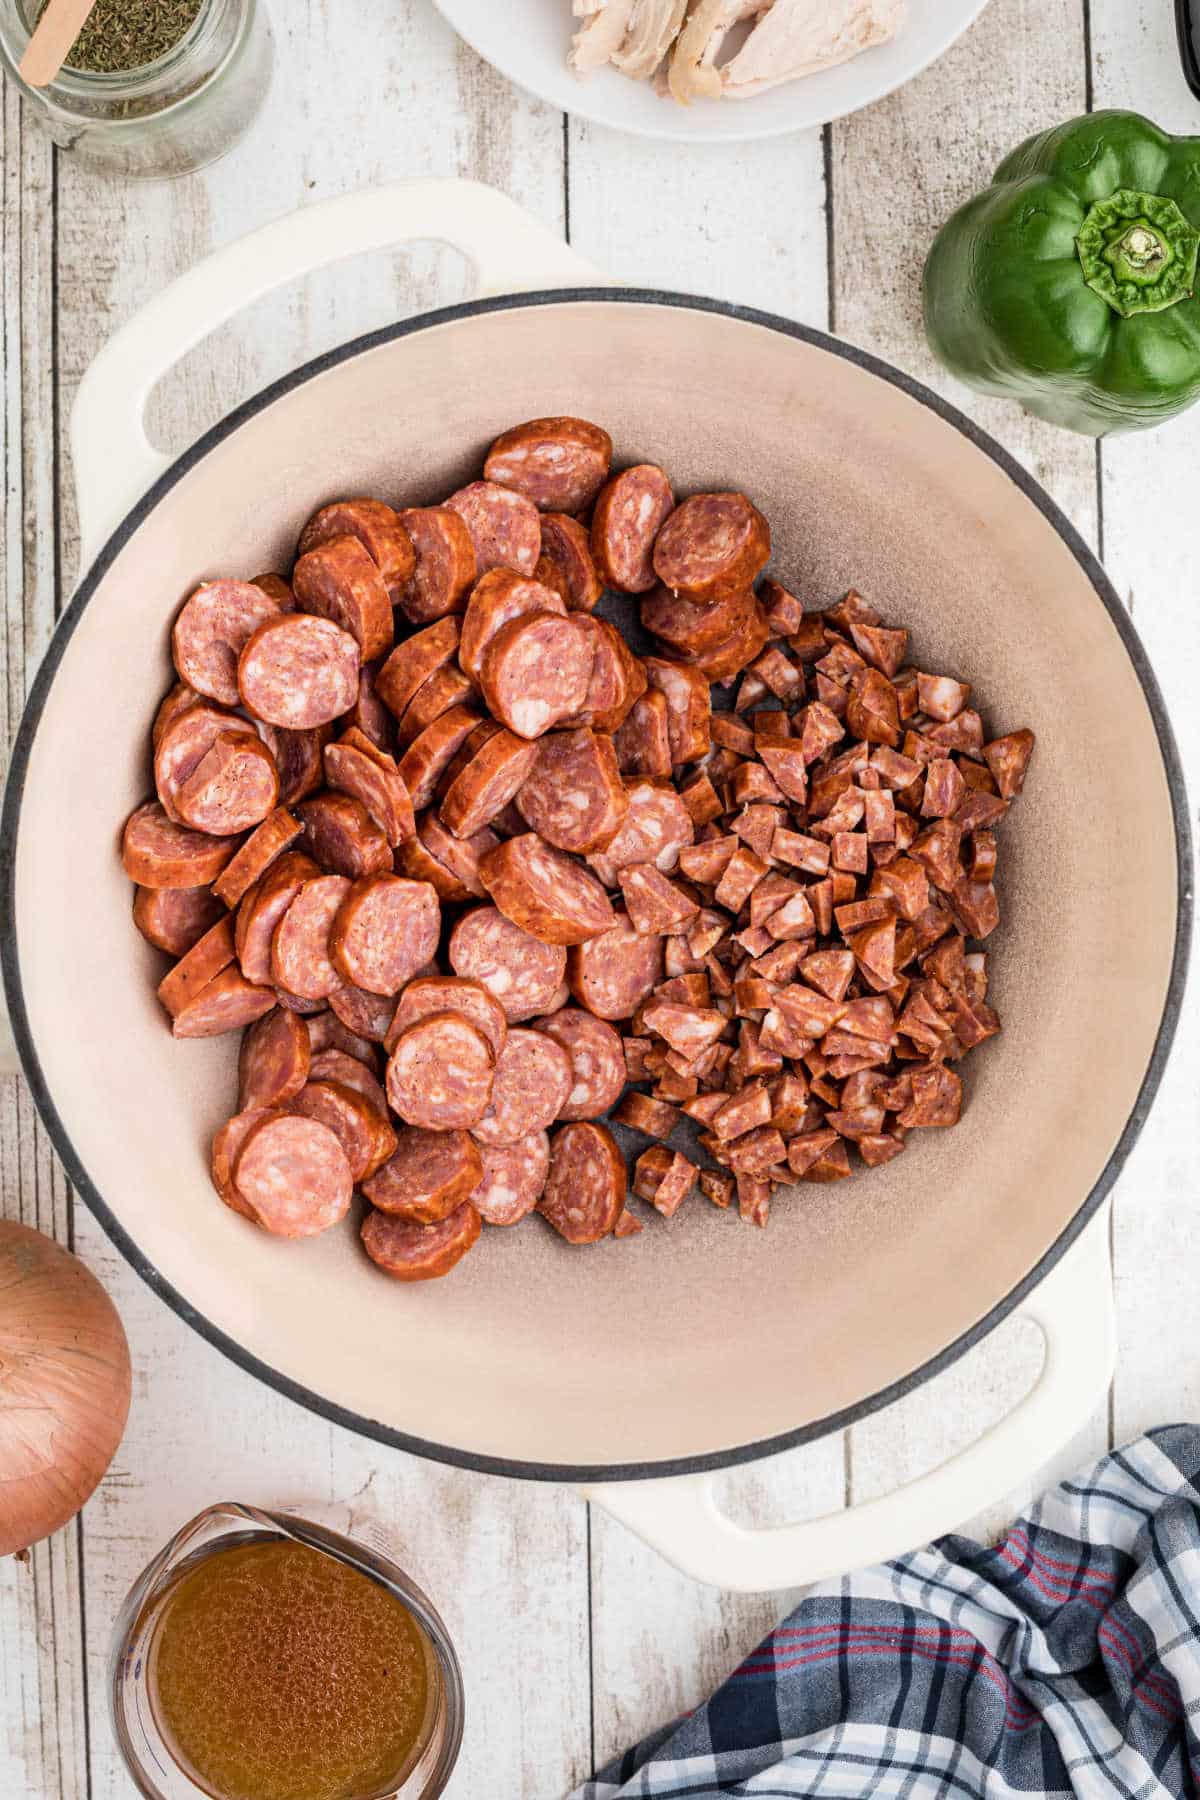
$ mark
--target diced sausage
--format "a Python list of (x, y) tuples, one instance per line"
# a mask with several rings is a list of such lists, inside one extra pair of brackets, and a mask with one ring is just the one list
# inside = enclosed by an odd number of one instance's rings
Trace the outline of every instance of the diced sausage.
[(495, 848), (500, 839), (486, 826), (469, 838), (459, 838), (447, 832), (432, 812), (425, 812), (417, 820), (417, 835), (399, 848), (397, 864), (409, 878), (429, 882), (445, 902), (458, 902), (472, 897), (483, 898), (486, 893), (479, 870), (481, 858)]
[(700, 672), (670, 661), (649, 657), (644, 659), (644, 667), (651, 686), (661, 691), (666, 701), (668, 733), (671, 763), (676, 766), (701, 758), (710, 748), (710, 724), (711, 708), (709, 684)]
[(398, 1133), (394, 1153), (362, 1186), (368, 1200), (383, 1213), (425, 1225), (440, 1223), (473, 1195), (485, 1172), (480, 1150), (470, 1134), (462, 1130), (430, 1131), (410, 1126)]
[(567, 974), (571, 992), (579, 1005), (603, 1020), (619, 1020), (631, 1017), (663, 976), (663, 940), (638, 934), (624, 915), (618, 915), (613, 926), (601, 935), (573, 948), (568, 955)]
[(654, 544), (663, 523), (674, 508), (675, 498), (665, 471), (652, 464), (640, 464), (626, 470), (607, 483), (596, 500), (591, 529), (592, 553), (605, 584), (626, 593), (643, 593), (655, 586), (656, 576), (652, 559)]
[(461, 669), (448, 664), (440, 668), (423, 683), (398, 722), (397, 736), (401, 746), (408, 746), (444, 713), (457, 709), (475, 699), (474, 685)]
[(405, 1122), (432, 1130), (467, 1129), (480, 1121), (490, 1100), (496, 1059), (487, 1038), (475, 1025), (458, 1013), (445, 1012), (421, 1018), (400, 1035), (387, 1066), (386, 1089), (390, 1106)]
[(679, 503), (666, 519), (655, 540), (652, 565), (659, 580), (671, 590), (710, 604), (749, 587), (769, 559), (771, 546), (770, 530), (764, 517), (743, 494), (734, 493), (697, 494)]
[(193, 996), (173, 1017), (172, 1032), (176, 1038), (196, 1038), (220, 1035), (246, 1027), (269, 1011), (277, 1001), (272, 989), (248, 983), (235, 965), (225, 968)]
[(386, 1162), (396, 1148), (397, 1138), (387, 1118), (386, 1109), (382, 1112), (369, 1102), (356, 1087), (342, 1085), (336, 1081), (314, 1079), (306, 1083), (290, 1104), (290, 1112), (320, 1122), (331, 1130), (345, 1153), (353, 1181), (357, 1184), (370, 1178)]
[(531, 577), (522, 576), (509, 569), (495, 569), (484, 575), (473, 588), (463, 620), (458, 654), (462, 670), (476, 682), (480, 681), (484, 655), (490, 643), (504, 627), (516, 619), (539, 611), (566, 616), (566, 605), (556, 590)]
[(266, 984), (271, 983), (271, 947), (275, 930), (305, 882), (320, 874), (317, 864), (300, 852), (288, 851), (275, 862), (242, 900), (236, 917), (235, 942), (237, 957), (243, 974), (251, 983)]
[(399, 601), (400, 608), (411, 622), (421, 624), (462, 611), (466, 594), (477, 575), (475, 552), (467, 525), (457, 512), (442, 506), (402, 510), (397, 517), (411, 540), (415, 554), (415, 570), (403, 588)]
[(396, 875), (379, 873), (359, 878), (344, 895), (329, 932), (330, 960), (342, 979), (383, 997), (396, 994), (435, 954), (440, 933), (440, 908), (436, 892), (428, 883), (409, 880)]
[(161, 732), (154, 753), (154, 772), (156, 792), (167, 817), (177, 823), (184, 823), (178, 813), (176, 802), (180, 791), (222, 734), (241, 734), (251, 738), (256, 735), (249, 722), (213, 705), (201, 702), (178, 712)]
[(478, 713), (471, 706), (459, 704), (441, 713), (411, 741), (397, 767), (415, 809), (418, 813), (430, 805), (443, 775), (458, 752), (481, 721)]
[(457, 975), (477, 980), (500, 1004), (510, 1025), (549, 1012), (567, 971), (567, 953), (562, 947), (537, 940), (503, 915), (496, 907), (480, 906), (465, 914), (454, 927), (448, 945), (449, 962)]
[(391, 605), (397, 605), (415, 569), (416, 558), (412, 540), (393, 509), (377, 499), (360, 498), (334, 502), (323, 507), (309, 520), (299, 540), (298, 555), (302, 558), (319, 546), (345, 535), (356, 538), (378, 568)]
[(298, 1094), (309, 1077), (311, 1053), (308, 1031), (304, 1020), (285, 1009), (277, 1007), (250, 1027), (242, 1041), (238, 1062), (239, 1111), (255, 1108), (283, 1106)]
[(183, 824), (225, 838), (259, 825), (274, 809), (278, 794), (278, 779), (272, 754), (255, 734), (241, 730), (220, 732), (207, 752), (174, 794), (174, 808)]
[(326, 1000), (343, 977), (330, 957), (330, 936), (333, 923), (352, 886), (348, 878), (338, 874), (325, 874), (305, 882), (288, 906), (275, 929), (271, 947), (271, 978), (290, 993), (307, 1000)]
[(276, 764), (279, 784), (277, 802), (280, 807), (289, 807), (320, 788), (323, 780), (322, 751), (333, 729), (329, 724), (309, 730), (290, 731), (276, 728), (261, 721), (256, 721), (258, 734), (271, 752)]
[[(615, 1121), (646, 1136), (662, 1139), (666, 1139), (680, 1122), (682, 1116), (680, 1110), (669, 1103), (631, 1089), (622, 1098), (613, 1115)], [(714, 1098), (719, 1101), (724, 1097), (718, 1094)]]
[(577, 1121), (560, 1127), (551, 1140), (550, 1169), (537, 1210), (567, 1242), (578, 1245), (597, 1242), (613, 1230), (626, 1201), (626, 1173), (623, 1157), (611, 1133), (601, 1124)]
[(394, 847), (412, 835), (415, 829), (413, 802), (395, 760), (356, 728), (352, 727), (340, 739), (324, 747), (324, 769), (328, 786), (358, 801), (385, 836), (389, 845)]
[(1001, 798), (1009, 802), (1021, 792), (1029, 762), (1035, 745), (1035, 737), (1032, 731), (1025, 729), (994, 740), (982, 747), (982, 754), (994, 779)]
[(524, 575), (532, 575), (540, 554), (541, 534), (539, 513), (532, 502), (512, 489), (487, 480), (472, 483), (453, 494), (446, 502), (447, 509), (461, 517), (471, 539), (478, 575), (498, 567), (511, 568)]
[(382, 665), (375, 678), (375, 693), (397, 720), (401, 718), (417, 692), (432, 675), (454, 659), (458, 649), (460, 626), (457, 618), (444, 617), (398, 644)]
[(380, 569), (357, 536), (344, 535), (330, 538), (301, 555), (295, 565), (292, 580), (297, 606), (301, 612), (325, 618), (355, 639), (363, 663), (385, 656), (394, 642), (392, 604)]
[[(643, 627), (681, 657), (696, 658), (713, 653), (744, 628), (752, 616), (755, 602), (749, 589), (735, 591), (731, 596), (713, 604), (691, 599), (660, 584), (645, 593), (640, 602), (640, 616)], [(763, 643), (766, 639), (765, 617)]]
[(543, 515), (541, 521), (541, 551), (534, 573), (536, 581), (557, 592), (568, 610), (590, 613), (602, 594), (602, 584), (592, 557), (587, 530), (573, 518), (565, 514), (549, 512)]
[(301, 1116), (285, 1114), (269, 1116), (250, 1130), (233, 1164), (232, 1180), (258, 1225), (277, 1236), (296, 1238), (316, 1235), (341, 1221), (349, 1209), (353, 1185), (349, 1166), (340, 1142), (327, 1125)]
[(392, 866), (392, 851), (385, 833), (357, 799), (342, 793), (324, 792), (303, 802), (296, 810), (304, 828), (300, 845), (323, 869), (355, 879), (363, 875), (390, 870)]
[(630, 807), (624, 820), (604, 850), (588, 855), (589, 864), (606, 887), (616, 887), (620, 869), (634, 864), (652, 861), (663, 873), (670, 873), (678, 864), (680, 849), (695, 842), (695, 828), (685, 805), (673, 788), (642, 778), (625, 783)]
[(181, 680), (194, 691), (233, 708), (240, 700), (237, 677), (238, 658), (250, 637), (264, 621), (280, 616), (279, 603), (254, 584), (238, 580), (221, 580), (201, 586), (187, 601), (176, 619), (172, 634), (173, 659)]
[(517, 1028), (509, 1032), (496, 1063), (491, 1097), (486, 1110), (472, 1129), (474, 1136), (483, 1144), (502, 1145), (513, 1143), (555, 1122), (572, 1088), (571, 1060), (566, 1050), (558, 1043), (538, 1031)]
[(632, 865), (620, 871), (618, 878), (629, 920), (640, 935), (678, 934), (697, 918), (700, 910), (698, 901), (665, 876), (652, 863)]
[(212, 886), (213, 895), (230, 908), (234, 908), (274, 861), (287, 850), (301, 834), (302, 825), (281, 807), (274, 810), (243, 843)]
[(253, 633), (240, 654), (237, 679), (242, 700), (251, 713), (269, 724), (289, 730), (310, 730), (335, 720), (353, 705), (357, 696), (360, 655), (356, 639), (330, 620), (310, 614), (288, 613), (266, 622)]
[(620, 1096), (626, 1084), (626, 1068), (620, 1036), (611, 1025), (588, 1011), (568, 1006), (534, 1021), (534, 1029), (547, 1035), (566, 1052), (571, 1064), (571, 1084), (565, 1099), (558, 1109), (557, 1117), (565, 1122), (596, 1118), (608, 1112)]
[(492, 901), (506, 917), (543, 942), (562, 945), (579, 944), (608, 930), (614, 919), (612, 906), (600, 882), (577, 862), (542, 841), (534, 832), (504, 841), (480, 860), (479, 874)]
[(672, 1218), (694, 1188), (698, 1171), (693, 1163), (681, 1152), (671, 1150), (663, 1146), (655, 1146), (641, 1153), (635, 1165), (633, 1191), (638, 1197), (647, 1201), (665, 1218)]
[(512, 620), (493, 637), (485, 649), (480, 678), (484, 696), (492, 715), (522, 738), (535, 739), (554, 726), (577, 715), (585, 706), (595, 652), (591, 637), (581, 624), (580, 615), (561, 616), (553, 612), (538, 612)]
[(121, 859), (126, 875), (141, 887), (166, 890), (197, 888), (217, 880), (238, 849), (237, 838), (223, 839), (190, 830), (169, 818), (159, 800), (145, 802), (128, 818), (122, 834)]
[(225, 909), (207, 886), (188, 888), (153, 888), (139, 886), (135, 892), (133, 915), (135, 925), (143, 937), (156, 948), (180, 959), (224, 915)]
[(482, 1178), (469, 1198), (487, 1225), (513, 1226), (534, 1211), (545, 1185), (550, 1157), (549, 1137), (542, 1130), (509, 1145), (485, 1145), (480, 1147)]
[(532, 420), (503, 432), (491, 446), (483, 467), (487, 481), (515, 490), (543, 512), (579, 513), (590, 505), (606, 479), (612, 459), (612, 440), (602, 428), (582, 419), (556, 416)]
[(370, 1210), (361, 1227), (361, 1239), (366, 1253), (375, 1264), (394, 1279), (411, 1282), (439, 1278), (449, 1273), (477, 1241), (481, 1228), (480, 1215), (469, 1202), (464, 1202), (444, 1220), (430, 1226), (388, 1216), (377, 1210)]
[(440, 798), (439, 817), (443, 825), (457, 837), (468, 838), (492, 822), (514, 797), (527, 779), (539, 755), (539, 741), (529, 742), (502, 727), (494, 727), (472, 751), (470, 738), (463, 749), (471, 752), (459, 768), (450, 767)]
[(584, 727), (550, 733), (538, 741), (532, 770), (516, 796), (517, 808), (528, 825), (548, 843), (564, 851), (583, 853), (608, 845), (628, 812), (629, 802), (618, 767), (612, 739)]
[(502, 1052), (507, 1033), (507, 1025), (504, 1008), (480, 981), (468, 977), (432, 975), (410, 981), (401, 994), (384, 1046), (390, 1053), (402, 1033), (416, 1021), (436, 1012), (455, 1012), (468, 1019), (484, 1034), (497, 1058)]

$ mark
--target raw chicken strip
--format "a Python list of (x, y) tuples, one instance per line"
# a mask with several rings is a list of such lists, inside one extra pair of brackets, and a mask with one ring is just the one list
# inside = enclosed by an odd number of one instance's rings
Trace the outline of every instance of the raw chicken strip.
[(904, 23), (907, 9), (906, 0), (774, 0), (742, 47), (721, 71), (723, 96), (736, 99), (750, 97), (776, 85), (848, 61), (865, 50), (892, 39)]

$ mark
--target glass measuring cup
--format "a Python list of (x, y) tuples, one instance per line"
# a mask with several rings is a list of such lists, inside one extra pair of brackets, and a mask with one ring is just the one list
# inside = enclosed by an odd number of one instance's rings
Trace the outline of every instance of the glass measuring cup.
[(148, 1800), (225, 1800), (178, 1763), (156, 1714), (151, 1673), (156, 1634), (179, 1582), (215, 1553), (246, 1545), (285, 1539), (330, 1556), (386, 1588), (402, 1603), (420, 1629), (427, 1658), (428, 1698), (423, 1726), (405, 1767), (382, 1787), (374, 1786), (345, 1796), (345, 1800), (434, 1800), (443, 1793), (458, 1756), (462, 1738), (464, 1701), (461, 1673), (455, 1651), (440, 1615), (420, 1586), (404, 1571), (376, 1531), (351, 1535), (312, 1519), (228, 1501), (210, 1507), (183, 1526), (140, 1575), (126, 1599), (115, 1626), (109, 1669), (110, 1710), (117, 1742), (137, 1789)]

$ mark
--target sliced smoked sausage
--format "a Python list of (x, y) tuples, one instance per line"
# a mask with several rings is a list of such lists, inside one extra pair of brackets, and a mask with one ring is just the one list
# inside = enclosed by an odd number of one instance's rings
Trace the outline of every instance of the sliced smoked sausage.
[(228, 907), (235, 908), (246, 893), (262, 876), (270, 865), (291, 846), (300, 835), (303, 826), (284, 809), (280, 807), (272, 811), (242, 845), (213, 884), (212, 893)]
[(591, 1012), (566, 1005), (554, 1013), (534, 1021), (534, 1029), (547, 1035), (563, 1048), (571, 1062), (572, 1080), (569, 1092), (557, 1115), (563, 1122), (599, 1118), (614, 1106), (625, 1087), (627, 1078), (623, 1049), (620, 1036), (611, 1025)]
[(631, 1016), (663, 977), (664, 948), (663, 939), (639, 934), (623, 913), (607, 932), (573, 948), (568, 955), (567, 976), (571, 993), (580, 1005), (603, 1020), (622, 1020)]
[(156, 793), (169, 819), (181, 824), (176, 803), (179, 792), (221, 735), (231, 733), (254, 737), (253, 725), (236, 715), (207, 702), (198, 702), (176, 712), (160, 733), (154, 752), (154, 773)]
[(178, 1038), (194, 1038), (214, 1036), (245, 1028), (270, 1010), (277, 1001), (272, 989), (249, 983), (235, 965), (225, 968), (201, 989), (176, 1014), (172, 1022), (172, 1034)]
[(406, 1219), (391, 1217), (373, 1208), (364, 1220), (361, 1230), (361, 1238), (366, 1253), (375, 1264), (394, 1279), (411, 1282), (437, 1278), (448, 1274), (477, 1241), (481, 1228), (480, 1215), (469, 1202), (464, 1202), (444, 1220), (432, 1225), (422, 1225)]
[(539, 1131), (510, 1145), (480, 1145), (483, 1172), (480, 1182), (470, 1196), (471, 1203), (488, 1225), (512, 1227), (534, 1210), (544, 1188), (549, 1166), (549, 1139), (545, 1131)]
[(662, 524), (654, 543), (653, 566), (658, 579), (673, 591), (709, 605), (748, 588), (770, 558), (771, 540), (768, 522), (743, 493), (720, 492), (694, 495), (679, 503)]
[(290, 1104), (290, 1112), (321, 1122), (330, 1129), (341, 1145), (350, 1168), (352, 1180), (357, 1184), (372, 1176), (393, 1153), (397, 1140), (385, 1111), (379, 1110), (356, 1088), (329, 1079), (313, 1079), (306, 1083)]
[(552, 1137), (549, 1174), (537, 1209), (569, 1244), (589, 1244), (600, 1240), (612, 1231), (624, 1207), (627, 1189), (625, 1163), (615, 1140), (605, 1126), (596, 1123), (581, 1122), (564, 1125)]
[(473, 547), (477, 573), (481, 575), (496, 567), (511, 568), (522, 574), (532, 575), (540, 554), (541, 538), (540, 520), (537, 508), (520, 493), (490, 481), (477, 481), (459, 490), (446, 501), (447, 508), (459, 516), (465, 525)]
[(448, 948), (449, 962), (457, 975), (477, 980), (500, 1004), (510, 1025), (550, 1011), (566, 974), (567, 956), (564, 948), (540, 942), (507, 918), (495, 907), (485, 904), (463, 915), (452, 931)]
[(480, 678), (484, 654), (489, 644), (502, 628), (515, 619), (534, 612), (552, 612), (566, 616), (566, 602), (555, 589), (530, 576), (523, 576), (510, 569), (501, 568), (487, 572), (473, 587), (462, 622), (458, 654), (462, 669), (477, 683)]
[(507, 1033), (507, 1024), (503, 1007), (481, 982), (466, 977), (433, 975), (420, 977), (409, 982), (400, 997), (384, 1045), (390, 1054), (403, 1031), (418, 1020), (435, 1012), (457, 1012), (475, 1024), (488, 1040), (497, 1059), (503, 1048)]
[(638, 778), (625, 783), (629, 806), (622, 824), (604, 849), (588, 855), (589, 864), (606, 887), (615, 887), (620, 869), (639, 863), (652, 862), (662, 873), (670, 873), (678, 864), (680, 849), (694, 842), (695, 828), (685, 805), (673, 788), (647, 778)]
[(298, 1094), (309, 1078), (311, 1055), (308, 1031), (304, 1019), (282, 1008), (277, 1007), (250, 1027), (242, 1041), (238, 1062), (239, 1110), (284, 1106)]
[(399, 606), (411, 623), (439, 620), (462, 609), (467, 591), (476, 578), (476, 558), (470, 532), (464, 519), (449, 507), (437, 506), (400, 511), (399, 521), (410, 537), (415, 553), (415, 570), (400, 593)]
[(329, 933), (330, 958), (339, 975), (351, 984), (383, 996), (394, 995), (435, 955), (440, 931), (440, 908), (436, 891), (426, 882), (409, 880), (393, 874), (380, 873), (359, 878), (345, 894)]
[(135, 925), (143, 937), (156, 948), (180, 959), (226, 913), (222, 903), (206, 885), (189, 888), (153, 888), (140, 886), (135, 889), (133, 916)]
[(271, 983), (271, 947), (275, 930), (305, 882), (321, 874), (317, 864), (299, 851), (287, 851), (274, 863), (244, 897), (237, 912), (235, 927), (235, 946), (239, 964), (246, 978), (256, 984)]
[(415, 827), (413, 803), (395, 760), (358, 728), (352, 727), (337, 740), (324, 746), (324, 771), (328, 786), (358, 801), (385, 836), (389, 845), (395, 847), (413, 834)]
[(749, 590), (741, 590), (713, 604), (697, 601), (659, 585), (642, 595), (639, 609), (643, 627), (679, 656), (693, 657), (710, 653), (744, 627), (752, 614), (753, 596)]
[(509, 803), (530, 774), (538, 754), (539, 743), (526, 741), (504, 727), (489, 725), (480, 740), (481, 726), (463, 746), (461, 755), (447, 770), (440, 798), (439, 819), (455, 837), (469, 838), (489, 824)]
[(589, 507), (609, 474), (613, 444), (608, 432), (587, 421), (572, 417), (556, 416), (532, 420), (503, 432), (492, 445), (484, 463), (486, 480), (517, 491), (543, 512), (579, 513)]
[(250, 1130), (233, 1165), (232, 1180), (255, 1220), (264, 1230), (283, 1237), (296, 1238), (315, 1235), (338, 1223), (349, 1209), (353, 1184), (347, 1158), (335, 1134), (323, 1123), (293, 1114), (270, 1115)]
[(446, 1012), (421, 1018), (400, 1035), (387, 1066), (386, 1089), (390, 1107), (407, 1123), (431, 1130), (468, 1129), (482, 1118), (491, 1095), (496, 1060), (486, 1036), (461, 1014)]
[(274, 757), (279, 781), (278, 805), (289, 807), (321, 787), (323, 776), (322, 753), (333, 727), (326, 725), (308, 730), (293, 730), (278, 729), (261, 721), (256, 721), (258, 733)]
[(552, 1124), (567, 1101), (572, 1085), (571, 1057), (560, 1044), (541, 1032), (516, 1028), (510, 1031), (496, 1062), (491, 1098), (483, 1115), (471, 1129), (478, 1142), (490, 1145), (510, 1145)]
[(360, 659), (359, 645), (353, 636), (326, 618), (306, 613), (288, 613), (267, 621), (258, 628), (243, 648), (238, 665), (238, 684), (242, 700), (251, 713), (268, 724), (290, 730), (308, 730), (332, 722), (352, 707), (357, 697)]
[(460, 626), (457, 618), (446, 617), (399, 643), (380, 668), (375, 678), (375, 693), (397, 720), (402, 717), (411, 701), (426, 680), (454, 658), (458, 649)]
[(357, 536), (345, 535), (328, 539), (299, 557), (293, 572), (292, 582), (298, 608), (304, 613), (325, 618), (357, 640), (362, 662), (370, 662), (390, 651), (394, 640), (392, 606), (382, 572)]
[(205, 754), (174, 795), (174, 807), (181, 821), (189, 827), (223, 837), (234, 835), (261, 824), (274, 809), (278, 794), (278, 778), (272, 754), (255, 734), (241, 730), (221, 731)]
[(358, 800), (346, 794), (326, 792), (314, 796), (300, 804), (296, 810), (303, 826), (302, 848), (324, 869), (356, 879), (363, 875), (390, 870), (392, 866), (392, 850), (385, 833)]
[(598, 849), (610, 842), (628, 812), (629, 801), (619, 769), (612, 738), (584, 727), (549, 733), (537, 741), (537, 755), (530, 774), (516, 796), (516, 806), (530, 828), (550, 844), (562, 850), (580, 854)]
[(275, 929), (271, 946), (271, 973), (273, 981), (291, 994), (306, 1000), (326, 1000), (343, 977), (330, 958), (330, 936), (333, 923), (353, 884), (340, 874), (324, 874), (305, 882), (291, 901)]
[(124, 826), (121, 849), (122, 865), (129, 878), (143, 888), (168, 889), (198, 888), (217, 880), (238, 849), (237, 837), (223, 839), (188, 829), (169, 818), (159, 800), (145, 802), (132, 813)]
[(568, 610), (590, 613), (596, 605), (604, 588), (592, 556), (588, 533), (577, 520), (564, 513), (544, 513), (541, 520), (541, 552), (534, 573), (537, 581), (557, 592)]
[(232, 708), (240, 703), (237, 672), (239, 656), (250, 636), (265, 621), (280, 616), (279, 602), (254, 584), (238, 580), (221, 580), (202, 585), (187, 601), (176, 619), (172, 634), (173, 659), (181, 680), (196, 692)]
[(605, 584), (626, 593), (643, 593), (653, 588), (657, 580), (652, 559), (656, 535), (676, 504), (670, 482), (663, 469), (649, 463), (627, 469), (607, 483), (597, 498), (591, 524), (591, 548), (596, 567)]
[(399, 1132), (393, 1154), (364, 1184), (364, 1194), (381, 1212), (423, 1224), (436, 1224), (450, 1215), (464, 1201), (471, 1198), (484, 1173), (480, 1149), (467, 1131), (429, 1131), (410, 1126)]
[(495, 906), (516, 924), (543, 942), (561, 945), (579, 944), (608, 930), (614, 921), (612, 906), (599, 880), (581, 865), (543, 841), (535, 832), (503, 841), (479, 861), (480, 877)]
[(535, 739), (556, 725), (577, 716), (585, 706), (596, 649), (580, 615), (559, 616), (556, 612), (537, 612), (510, 621), (491, 640), (484, 651), (480, 680), (484, 697), (493, 716), (524, 739)]
[(399, 762), (398, 769), (416, 812), (420, 812), (431, 804), (442, 777), (457, 754), (481, 722), (479, 713), (467, 704), (458, 704), (439, 714), (409, 744)]
[(391, 604), (397, 605), (415, 569), (416, 556), (412, 540), (393, 509), (377, 499), (361, 498), (333, 502), (320, 509), (306, 525), (299, 540), (298, 554), (301, 558), (329, 540), (348, 535), (357, 538), (378, 568)]

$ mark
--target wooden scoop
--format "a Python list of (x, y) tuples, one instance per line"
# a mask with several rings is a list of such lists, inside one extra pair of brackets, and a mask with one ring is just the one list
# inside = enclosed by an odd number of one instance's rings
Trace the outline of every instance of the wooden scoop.
[(58, 74), (97, 0), (50, 0), (36, 26), (19, 67), (19, 74), (31, 87), (40, 88), (48, 86)]

